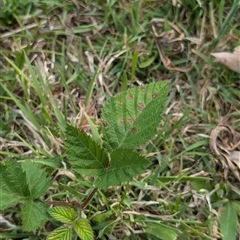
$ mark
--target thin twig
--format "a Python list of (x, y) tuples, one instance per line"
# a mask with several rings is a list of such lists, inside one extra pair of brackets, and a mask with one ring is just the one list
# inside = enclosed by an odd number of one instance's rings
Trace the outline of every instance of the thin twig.
[(81, 205), (81, 209), (84, 209), (89, 202), (91, 200), (98, 189), (99, 188), (94, 188), (94, 189), (89, 196), (85, 199)]
[(93, 197), (94, 195), (98, 189), (99, 188), (95, 188), (90, 194), (90, 195), (86, 197), (86, 198), (83, 202), (82, 204), (81, 204), (76, 201), (67, 202), (53, 201), (49, 201), (45, 202), (49, 205), (60, 206), (65, 206), (76, 207), (80, 209), (81, 210), (83, 210)]

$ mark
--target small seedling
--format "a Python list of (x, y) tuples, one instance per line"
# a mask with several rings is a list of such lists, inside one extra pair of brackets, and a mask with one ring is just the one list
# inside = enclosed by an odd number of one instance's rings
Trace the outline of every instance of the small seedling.
[(62, 240), (71, 239), (74, 231), (82, 240), (89, 240), (93, 239), (93, 232), (87, 219), (83, 217), (81, 213), (98, 189), (104, 190), (111, 186), (116, 186), (129, 181), (148, 167), (150, 163), (146, 157), (135, 151), (135, 149), (145, 143), (157, 134), (157, 130), (165, 104), (168, 87), (168, 81), (161, 82), (153, 83), (131, 89), (107, 100), (102, 110), (101, 127), (102, 145), (100, 145), (91, 138), (87, 133), (78, 131), (74, 126), (67, 125), (65, 146), (67, 159), (71, 165), (71, 170), (82, 175), (95, 176), (93, 184), (95, 188), (82, 204), (75, 201), (69, 202), (68, 206), (56, 206), (47, 210), (47, 204), (39, 198), (44, 196), (47, 190), (50, 186), (50, 179), (40, 165), (30, 161), (26, 161), (20, 164), (12, 160), (8, 160), (0, 164), (0, 179), (2, 186), (2, 192), (0, 196), (0, 211), (20, 203), (23, 204), (22, 211), (23, 231), (36, 231), (37, 228), (42, 227), (49, 218), (48, 212), (52, 218), (65, 224), (55, 230), (46, 238), (49, 240)]

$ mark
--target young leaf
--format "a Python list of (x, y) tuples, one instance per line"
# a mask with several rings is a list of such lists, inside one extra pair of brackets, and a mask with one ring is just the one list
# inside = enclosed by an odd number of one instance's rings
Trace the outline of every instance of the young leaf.
[(71, 240), (72, 238), (72, 229), (67, 227), (61, 226), (63, 227), (60, 227), (56, 229), (47, 236), (47, 240)]
[(78, 219), (74, 224), (74, 229), (79, 237), (83, 240), (93, 240), (94, 238), (92, 229), (87, 219)]
[(87, 175), (98, 175), (102, 174), (107, 166), (108, 162), (108, 157), (105, 151), (96, 143), (84, 132), (79, 132), (75, 127), (68, 125), (66, 133), (66, 142), (65, 142), (67, 153), (68, 158), (71, 164), (73, 169), (78, 172)]
[(47, 240), (71, 240), (72, 238), (72, 229), (71, 229), (67, 227), (64, 226), (60, 227), (56, 229), (48, 235)]
[(43, 195), (44, 195), (46, 191), (50, 186), (50, 180), (47, 176), (46, 172), (41, 168), (39, 164), (34, 163), (30, 161), (25, 161), (25, 162), (21, 164), (24, 171), (26, 175), (26, 178), (31, 197), (34, 199), (38, 198)]
[(105, 104), (102, 111), (103, 135), (104, 145), (110, 152), (118, 148), (127, 148), (131, 149), (143, 144), (156, 134), (157, 127), (161, 119), (161, 115), (164, 107), (168, 88), (168, 81), (163, 81), (161, 82), (153, 83), (131, 89), (126, 92), (122, 92), (114, 97), (108, 99)]
[(110, 154), (111, 160), (110, 166), (103, 175), (99, 176), (99, 177), (96, 182), (96, 186), (101, 189), (105, 189), (109, 187), (109, 186), (113, 186), (121, 184), (123, 182), (131, 180), (132, 178), (142, 172), (149, 164), (148, 160), (138, 154), (132, 150), (128, 149), (117, 149)]
[(222, 235), (223, 235), (222, 240), (234, 240), (236, 239), (237, 231), (237, 225), (238, 223), (237, 214), (232, 203), (230, 202), (228, 202), (222, 207), (219, 220), (220, 224), (220, 231)]
[(34, 201), (31, 199), (27, 199), (26, 201), (25, 199), (24, 205), (21, 210), (22, 212), (23, 227), (24, 231), (34, 231), (38, 228), (43, 226), (48, 219), (47, 211), (47, 207), (43, 202), (39, 201)]
[(75, 211), (72, 208), (68, 207), (61, 206), (57, 206), (48, 210), (49, 214), (55, 219), (63, 223), (71, 223), (76, 219), (77, 215)]
[(17, 161), (11, 160), (6, 160), (4, 163), (4, 165), (1, 165), (0, 179), (2, 180), (1, 183), (4, 187), (5, 185), (5, 190), (9, 189), (8, 193), (12, 192), (12, 194), (14, 194), (19, 197), (25, 197), (30, 195), (27, 184), (26, 177), (23, 171), (22, 172), (21, 164), (17, 163)]

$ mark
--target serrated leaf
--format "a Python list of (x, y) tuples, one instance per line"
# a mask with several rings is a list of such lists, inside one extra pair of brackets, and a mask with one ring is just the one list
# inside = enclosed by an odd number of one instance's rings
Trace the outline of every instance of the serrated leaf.
[(75, 211), (72, 208), (63, 206), (57, 206), (48, 210), (49, 214), (55, 219), (63, 223), (71, 223), (76, 219), (77, 215)]
[(147, 223), (145, 230), (147, 233), (157, 237), (162, 240), (175, 240), (177, 239), (177, 235), (175, 231), (174, 231), (170, 228), (167, 226), (163, 224), (149, 223)]
[(220, 231), (223, 236), (222, 235), (222, 240), (234, 240), (236, 239), (237, 231), (237, 226), (238, 222), (236, 210), (235, 210), (233, 205), (230, 201), (223, 206), (221, 210), (219, 219), (220, 225)]
[(74, 229), (79, 237), (83, 240), (93, 240), (94, 238), (93, 232), (91, 227), (87, 219), (78, 219), (74, 224)]
[(0, 210), (4, 210), (9, 207), (16, 205), (22, 198), (23, 197), (18, 196), (11, 192), (11, 190), (7, 189), (4, 187), (2, 182), (1, 181), (0, 196)]
[(110, 152), (118, 148), (127, 148), (132, 149), (144, 143), (153, 137), (157, 130), (165, 104), (168, 87), (168, 81), (161, 81), (163, 82), (152, 83), (131, 89), (126, 92), (122, 92), (114, 97), (108, 99), (105, 104), (102, 111), (103, 135), (104, 145)]
[(114, 186), (119, 185), (123, 182), (129, 181), (135, 176), (141, 173), (149, 164), (148, 160), (143, 157), (132, 150), (128, 149), (117, 149), (110, 154), (111, 160), (110, 166), (103, 175), (99, 176), (99, 177), (96, 182), (96, 186), (101, 189), (105, 189), (109, 187), (110, 186)]
[(63, 227), (60, 227), (56, 229), (48, 235), (47, 240), (71, 240), (72, 238), (72, 229), (71, 229), (67, 227), (61, 226)]
[(23, 227), (24, 231), (34, 231), (38, 228), (43, 226), (48, 219), (47, 211), (47, 207), (43, 202), (39, 201), (34, 201), (30, 199), (26, 199), (28, 200), (25, 200), (24, 204), (21, 210), (23, 223)]
[(50, 186), (50, 180), (47, 176), (46, 172), (43, 170), (39, 164), (29, 161), (24, 161), (26, 162), (22, 163), (22, 168), (24, 171), (26, 175), (26, 179), (28, 184), (29, 191), (32, 198), (36, 199), (45, 194), (45, 193)]
[(20, 165), (17, 161), (11, 160), (6, 160), (4, 163), (4, 165), (1, 165), (1, 170), (0, 174), (1, 184), (6, 186), (4, 188), (9, 190), (8, 193), (10, 193), (10, 192), (16, 196), (17, 197), (25, 197), (30, 195), (27, 184), (25, 173), (22, 171), (21, 164)]
[(0, 210), (4, 210), (9, 207), (13, 206), (18, 203), (21, 199), (22, 197), (15, 194), (9, 187), (6, 183), (3, 172), (7, 170), (3, 164), (0, 164)]
[(67, 127), (65, 144), (67, 152), (67, 156), (71, 164), (73, 169), (78, 172), (87, 175), (101, 175), (107, 166), (108, 162), (108, 158), (107, 153), (84, 132), (79, 132), (75, 127), (68, 125)]

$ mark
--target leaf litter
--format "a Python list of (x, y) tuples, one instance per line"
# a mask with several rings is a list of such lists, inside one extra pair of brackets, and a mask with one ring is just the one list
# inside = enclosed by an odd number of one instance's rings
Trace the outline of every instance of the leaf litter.
[[(189, 72), (192, 68), (192, 64), (191, 62), (187, 64), (187, 65), (183, 67), (179, 67), (173, 64), (172, 60), (167, 56), (164, 50), (164, 47), (167, 47), (170, 52), (173, 53), (178, 54), (183, 52), (184, 50), (184, 46), (182, 42), (184, 40), (190, 40), (190, 42), (192, 38), (185, 38), (185, 36), (178, 26), (168, 21), (168, 24), (171, 26), (172, 30), (166, 31), (161, 31), (166, 20), (162, 18), (155, 18), (150, 21), (150, 25), (152, 26), (152, 30), (154, 34), (155, 38), (155, 42), (160, 56), (160, 58), (164, 66), (169, 70), (184, 72)], [(193, 41), (193, 42), (197, 43), (199, 42), (197, 41)]]
[(212, 53), (211, 55), (216, 58), (217, 61), (224, 65), (228, 68), (235, 72), (240, 73), (240, 46), (239, 46), (235, 48), (233, 52), (224, 52)]
[(238, 181), (240, 181), (240, 176), (239, 172), (240, 166), (240, 132), (233, 129), (231, 126), (227, 125), (219, 125), (211, 131), (209, 145), (211, 150), (216, 156), (220, 156), (221, 158), (219, 159), (222, 165), (224, 173), (224, 178), (228, 180), (229, 169), (231, 172)]

